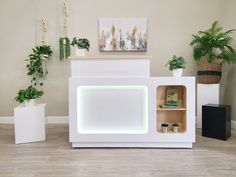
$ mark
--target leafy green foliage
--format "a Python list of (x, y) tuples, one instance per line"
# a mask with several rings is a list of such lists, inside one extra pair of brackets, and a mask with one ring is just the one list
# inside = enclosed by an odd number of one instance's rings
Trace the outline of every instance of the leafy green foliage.
[(36, 99), (41, 97), (42, 95), (43, 97), (44, 92), (42, 91), (40, 91), (32, 85), (29, 86), (29, 87), (25, 89), (21, 89), (18, 93), (16, 97), (15, 96), (14, 100), (20, 103), (23, 103), (25, 101), (29, 101), (31, 99)]
[(13, 99), (16, 101), (20, 103), (23, 103), (24, 101), (28, 101), (31, 99), (36, 99), (41, 97), (45, 93), (41, 90), (39, 90), (36, 88), (37, 84), (40, 84), (41, 87), (44, 84), (38, 80), (48, 73), (47, 71), (48, 70), (44, 71), (46, 68), (42, 65), (46, 64), (44, 62), (48, 60), (49, 56), (53, 55), (52, 54), (52, 51), (50, 46), (44, 45), (40, 45), (42, 46), (37, 46), (31, 50), (33, 51), (28, 57), (28, 59), (26, 59), (27, 63), (26, 67), (28, 71), (27, 70), (27, 75), (28, 75), (32, 76), (31, 83), (31, 85), (25, 89), (21, 89), (17, 94), (17, 96)]
[(25, 60), (29, 62), (28, 63), (26, 67), (28, 69), (27, 74), (33, 76), (32, 80), (31, 81), (35, 86), (38, 84), (42, 85), (43, 83), (38, 81), (39, 78), (41, 78), (49, 72), (46, 69), (44, 72), (43, 63), (44, 61), (42, 60), (47, 60), (52, 54), (52, 52), (51, 47), (46, 45), (41, 45), (43, 46), (37, 46), (31, 50), (34, 51), (27, 57), (29, 58)]
[(193, 45), (193, 56), (195, 61), (199, 62), (202, 58), (202, 57), (206, 57), (207, 61), (211, 63), (217, 60), (222, 61), (220, 62), (236, 63), (236, 53), (235, 51), (230, 45), (232, 41), (232, 37), (229, 35), (235, 30), (233, 29), (224, 32), (218, 21), (215, 21), (211, 26), (211, 28), (204, 31), (199, 31), (197, 35), (193, 35), (192, 34), (193, 38), (190, 44), (192, 47)]
[(74, 48), (75, 44), (79, 49), (87, 49), (85, 50), (89, 51), (90, 45), (89, 40), (85, 38), (76, 39), (76, 37), (74, 37), (71, 43), (71, 44)]
[(173, 55), (172, 59), (168, 60), (167, 64), (165, 66), (170, 68), (168, 69), (172, 71), (176, 69), (183, 68), (184, 70), (186, 63), (184, 58), (180, 56), (181, 57), (177, 57), (176, 55)]
[(61, 61), (68, 58), (70, 55), (71, 51), (70, 46), (70, 42), (69, 38), (65, 37), (64, 38), (60, 38), (59, 40), (60, 50), (60, 61)]

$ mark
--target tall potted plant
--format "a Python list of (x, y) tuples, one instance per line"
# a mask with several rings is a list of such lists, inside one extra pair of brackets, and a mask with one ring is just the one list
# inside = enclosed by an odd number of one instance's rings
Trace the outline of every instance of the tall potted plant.
[(194, 60), (198, 62), (198, 66), (197, 77), (199, 83), (210, 84), (215, 83), (219, 83), (221, 78), (221, 72), (222, 64), (225, 62), (232, 64), (236, 63), (236, 53), (235, 51), (230, 44), (231, 44), (232, 40), (231, 33), (235, 30), (233, 29), (226, 31), (224, 31), (218, 21), (214, 21), (216, 22), (213, 22), (210, 28), (204, 31), (199, 31), (197, 35), (193, 35), (192, 34), (193, 38), (190, 44), (192, 47), (193, 45), (193, 56)]

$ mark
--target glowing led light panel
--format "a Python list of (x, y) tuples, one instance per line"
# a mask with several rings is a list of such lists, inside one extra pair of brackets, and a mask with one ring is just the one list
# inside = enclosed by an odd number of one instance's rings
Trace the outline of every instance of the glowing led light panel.
[(77, 126), (79, 134), (138, 134), (136, 133), (142, 134), (147, 133), (148, 127), (148, 90), (146, 86), (79, 86), (77, 89)]

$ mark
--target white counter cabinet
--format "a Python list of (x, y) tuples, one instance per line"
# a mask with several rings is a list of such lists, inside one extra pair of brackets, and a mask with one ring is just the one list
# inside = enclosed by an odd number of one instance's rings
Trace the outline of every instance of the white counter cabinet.
[[(149, 56), (134, 56), (104, 57), (104, 58), (99, 57), (76, 59), (72, 57), (72, 75), (69, 81), (69, 105), (70, 141), (73, 147), (151, 147), (192, 148), (192, 145), (195, 140), (195, 77), (182, 77), (178, 78), (170, 77), (149, 77)], [(178, 98), (178, 107), (174, 108), (161, 108), (166, 102), (166, 93), (168, 89), (173, 89), (177, 92)], [(169, 125), (167, 134), (162, 132), (161, 124), (166, 123)], [(173, 129), (173, 123), (179, 124), (179, 132), (174, 134)], [(74, 64), (78, 67), (83, 65), (83, 72), (77, 73)], [(112, 74), (112, 67), (119, 66), (123, 66), (131, 61), (133, 63), (124, 67), (116, 68)], [(100, 69), (94, 69), (94, 60), (99, 63)], [(103, 75), (93, 74), (93, 71), (97, 72), (97, 70)], [(139, 65), (139, 70), (135, 70), (135, 65)], [(105, 66), (110, 69), (101, 70)], [(122, 72), (121, 77), (118, 71)]]

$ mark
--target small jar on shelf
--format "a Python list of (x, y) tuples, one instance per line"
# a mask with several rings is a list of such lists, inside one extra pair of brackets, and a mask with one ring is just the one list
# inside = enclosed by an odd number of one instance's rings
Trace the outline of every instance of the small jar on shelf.
[(168, 124), (167, 123), (163, 123), (161, 124), (162, 128), (162, 132), (164, 133), (167, 133), (168, 131)]
[(175, 133), (179, 133), (179, 124), (175, 123), (173, 125), (173, 132)]

